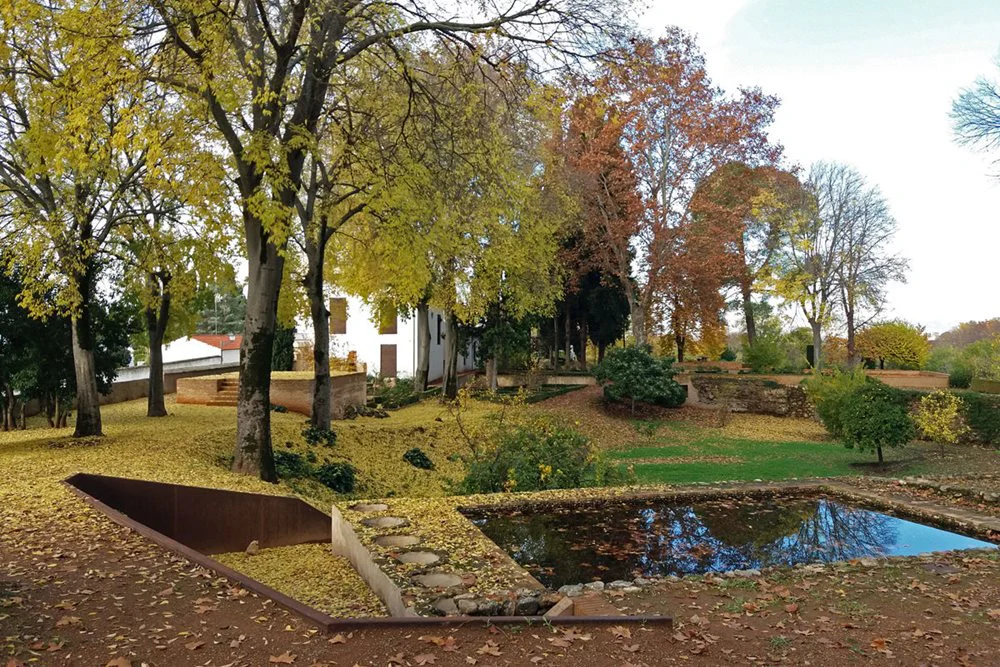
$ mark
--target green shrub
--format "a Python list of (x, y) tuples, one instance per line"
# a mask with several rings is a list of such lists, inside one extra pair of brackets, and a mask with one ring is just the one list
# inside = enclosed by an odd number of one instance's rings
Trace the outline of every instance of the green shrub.
[(752, 345), (747, 346), (744, 350), (744, 362), (754, 372), (762, 372), (773, 371), (785, 365), (786, 356), (779, 340), (765, 337), (758, 337)]
[(313, 425), (307, 422), (301, 433), (306, 442), (311, 446), (322, 444), (329, 447), (333, 447), (336, 443), (337, 435), (332, 429), (324, 429)]
[(818, 415), (824, 426), (831, 435), (839, 439), (843, 437), (842, 418), (845, 401), (854, 391), (865, 384), (866, 378), (863, 371), (859, 369), (849, 373), (836, 372), (831, 375), (821, 375), (808, 379), (804, 383), (806, 393), (815, 406)]
[(279, 478), (307, 478), (311, 476), (312, 472), (312, 468), (302, 455), (297, 453), (282, 450), (274, 451), (274, 459), (276, 471)]
[(720, 360), (729, 362), (736, 361), (737, 357), (736, 352), (727, 346), (723, 352), (720, 356)]
[(609, 400), (617, 402), (630, 403), (634, 413), (636, 401), (670, 408), (682, 406), (686, 398), (684, 388), (674, 380), (670, 361), (655, 359), (647, 349), (637, 347), (615, 348), (609, 351), (602, 362), (594, 369), (594, 374), (600, 384), (604, 386), (604, 395)]
[(461, 490), (468, 493), (480, 493), (522, 491), (607, 485), (626, 482), (627, 478), (616, 464), (609, 465), (600, 457), (595, 455), (585, 437), (571, 429), (543, 422), (512, 426), (499, 433), (499, 440), (493, 449), (481, 452), (469, 463), (466, 476), (461, 484)]
[(338, 493), (349, 493), (353, 491), (355, 487), (355, 471), (354, 467), (346, 463), (325, 463), (315, 470), (314, 478), (325, 486)]
[(879, 464), (883, 463), (883, 448), (903, 446), (914, 438), (916, 434), (913, 422), (908, 413), (906, 395), (873, 378), (868, 378), (862, 385), (850, 392), (842, 402), (840, 419), (841, 438), (847, 448), (857, 448), (863, 451), (873, 450), (877, 452)]
[(959, 392), (963, 405), (962, 417), (972, 433), (973, 438), (978, 442), (985, 444), (1000, 445), (1000, 396), (970, 392)]
[(973, 372), (972, 368), (964, 364), (956, 364), (949, 373), (948, 384), (951, 388), (965, 389), (969, 388), (973, 378)]
[(374, 403), (388, 409), (394, 409), (420, 401), (420, 394), (416, 392), (413, 378), (378, 379), (372, 384)]
[(429, 457), (420, 449), (415, 447), (407, 451), (403, 455), (403, 459), (415, 467), (426, 470), (432, 470), (436, 467)]

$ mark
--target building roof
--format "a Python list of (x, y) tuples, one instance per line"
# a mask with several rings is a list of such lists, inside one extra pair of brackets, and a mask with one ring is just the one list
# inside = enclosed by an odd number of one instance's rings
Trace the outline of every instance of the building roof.
[(201, 342), (205, 343), (221, 350), (236, 350), (240, 349), (242, 341), (242, 335), (238, 334), (197, 334), (191, 337)]

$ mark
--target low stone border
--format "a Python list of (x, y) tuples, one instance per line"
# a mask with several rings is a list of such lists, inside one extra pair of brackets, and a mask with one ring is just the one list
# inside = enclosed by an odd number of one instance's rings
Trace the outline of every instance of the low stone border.
[[(1000, 544), (1000, 518), (928, 501), (920, 501), (900, 495), (862, 489), (840, 480), (818, 479), (763, 483), (736, 482), (678, 487), (662, 486), (594, 489), (518, 494), (497, 494), (422, 500), (393, 498), (377, 501), (384, 510), (377, 512), (359, 512), (356, 505), (344, 512), (347, 519), (360, 525), (357, 536), (389, 579), (399, 586), (403, 600), (421, 614), (464, 615), (535, 615), (559, 605), (560, 601), (610, 589), (633, 593), (657, 581), (679, 579), (673, 576), (604, 582), (590, 582), (561, 587), (558, 591), (547, 590), (486, 536), (460, 512), (593, 505), (616, 501), (651, 500), (667, 502), (687, 502), (739, 497), (766, 498), (778, 495), (826, 495), (894, 515), (939, 525)], [(374, 515), (406, 518), (407, 528), (380, 528), (362, 523)], [(400, 562), (399, 556), (410, 551), (432, 552), (441, 559), (425, 567), (420, 564)], [(438, 586), (425, 584), (427, 575), (453, 575)], [(420, 541), (409, 547), (398, 547), (393, 539), (405, 535)], [(756, 576), (761, 573), (753, 570), (712, 575), (720, 577)], [(443, 526), (453, 535), (466, 539), (442, 540), (435, 530)], [(802, 566), (825, 568), (831, 564), (814, 564)]]

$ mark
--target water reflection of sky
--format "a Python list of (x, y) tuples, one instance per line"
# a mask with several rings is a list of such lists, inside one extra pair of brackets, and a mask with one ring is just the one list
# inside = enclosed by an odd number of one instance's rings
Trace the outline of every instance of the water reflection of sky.
[(471, 517), (486, 534), (547, 585), (553, 586), (599, 579), (604, 581), (654, 575), (693, 574), (815, 562), (829, 562), (874, 556), (911, 555), (936, 551), (996, 547), (988, 543), (958, 534), (823, 498), (781, 498), (764, 501), (724, 500), (685, 505), (643, 502), (615, 502), (599, 507), (563, 507), (539, 511), (478, 514)]

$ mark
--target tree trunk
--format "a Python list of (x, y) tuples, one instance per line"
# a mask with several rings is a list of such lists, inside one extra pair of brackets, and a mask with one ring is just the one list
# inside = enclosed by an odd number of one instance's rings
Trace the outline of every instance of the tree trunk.
[(597, 358), (598, 363), (603, 362), (606, 350), (607, 345), (604, 343), (600, 343), (598, 346), (598, 360)]
[(847, 332), (847, 340), (846, 344), (847, 350), (847, 364), (848, 368), (853, 369), (857, 363), (856, 344), (856, 330), (854, 312), (853, 308), (845, 306), (844, 310)]
[(51, 394), (46, 394), (44, 400), (44, 410), (47, 420), (48, 426), (55, 429), (56, 425), (54, 418), (56, 410), (56, 406), (54, 402)]
[(572, 333), (572, 324), (570, 304), (568, 300), (565, 303), (564, 328), (565, 350), (566, 357), (565, 362), (565, 367), (568, 371), (571, 367)]
[(20, 403), (20, 430), (27, 430), (26, 419), (26, 401), (22, 400)]
[(99, 436), (103, 435), (93, 347), (93, 338), (91, 332), (88, 301), (89, 295), (83, 297), (80, 313), (72, 318), (71, 328), (72, 332), (72, 348), (76, 385), (76, 407), (77, 411), (74, 437)]
[(677, 350), (677, 362), (679, 363), (684, 362), (685, 346), (686, 341), (686, 337), (682, 334), (675, 334), (675, 343)]
[(553, 371), (558, 369), (559, 355), (559, 326), (558, 309), (553, 317), (553, 342), (551, 354), (551, 362)]
[(164, 400), (164, 383), (162, 347), (170, 312), (170, 304), (169, 277), (152, 277), (157, 281), (162, 280), (159, 292), (160, 303), (157, 309), (146, 307), (145, 314), (149, 346), (149, 381), (147, 407), (147, 417), (162, 417), (167, 415)]
[(883, 453), (882, 448), (881, 446), (877, 446), (877, 448), (878, 462), (880, 466), (884, 464)]
[(587, 370), (587, 347), (589, 335), (588, 326), (588, 322), (584, 316), (580, 321), (580, 343), (579, 368), (582, 372)]
[(629, 297), (630, 313), (630, 322), (635, 344), (638, 346), (643, 346), (647, 344), (645, 325), (645, 314), (640, 303)]
[(429, 306), (426, 300), (421, 300), (416, 309), (417, 321), (417, 360), (415, 376), (415, 391), (420, 392), (426, 391), (428, 381), (431, 338), (430, 329)]
[(306, 242), (307, 270), (304, 280), (309, 302), (314, 334), (313, 356), (314, 372), (314, 382), (310, 424), (321, 429), (330, 429), (331, 423), (332, 389), (330, 370), (330, 341), (329, 312), (326, 306), (323, 277), (323, 267), (325, 251), (325, 244), (312, 241), (307, 233)]
[(449, 399), (457, 398), (458, 384), (457, 377), (458, 343), (457, 320), (453, 312), (448, 312), (445, 322), (444, 377), (442, 381), (443, 395)]
[(486, 360), (486, 372), (487, 384), (490, 392), (496, 392), (498, 388), (498, 363), (497, 358), (494, 354)]
[(262, 480), (273, 482), (277, 481), (273, 457), (270, 423), (270, 390), (271, 368), (277, 313), (277, 304), (281, 285), (284, 260), (277, 247), (263, 228), (261, 222), (245, 209), (244, 218), (247, 257), (249, 261), (248, 292), (244, 333), (241, 349), (239, 394), (237, 410), (237, 437), (232, 470), (239, 473), (259, 475)]
[(822, 330), (821, 323), (817, 320), (811, 320), (810, 324), (813, 336), (813, 366), (814, 372), (818, 374), (823, 369), (822, 348)]
[(3, 416), (3, 430), (5, 431), (17, 429), (14, 414), (15, 399), (12, 386), (7, 383), (5, 390)]
[(756, 326), (755, 319), (752, 307), (752, 295), (748, 285), (741, 286), (743, 311), (744, 311), (748, 346), (752, 346), (756, 339)]

